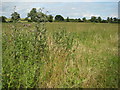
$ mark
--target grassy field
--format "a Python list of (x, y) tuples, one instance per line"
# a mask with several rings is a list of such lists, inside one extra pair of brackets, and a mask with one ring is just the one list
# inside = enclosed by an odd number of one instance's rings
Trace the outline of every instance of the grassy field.
[(80, 88), (109, 88), (118, 87), (118, 24), (100, 23), (77, 23), (57, 22), (55, 23), (38, 24), (34, 23), (20, 23), (12, 24), (14, 23), (7, 24), (9, 23), (3, 23), (2, 34), (2, 59), (3, 57), (2, 64), (3, 70), (2, 74), (3, 80), (3, 87), (15, 87), (19, 88), (21, 87), (28, 88), (32, 87), (47, 88), (75, 88), (73, 87)]

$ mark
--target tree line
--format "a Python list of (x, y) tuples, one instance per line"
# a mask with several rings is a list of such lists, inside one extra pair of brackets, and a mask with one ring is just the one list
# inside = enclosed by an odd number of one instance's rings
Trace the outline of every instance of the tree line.
[(101, 18), (101, 17), (92, 16), (90, 19), (85, 18), (87, 17), (73, 19), (69, 18), (70, 17), (65, 18), (61, 15), (57, 15), (54, 17), (51, 15), (47, 15), (45, 12), (44, 14), (41, 8), (40, 8), (38, 12), (36, 8), (32, 8), (32, 10), (28, 13), (26, 18), (22, 19), (20, 18), (20, 14), (18, 12), (14, 11), (11, 15), (11, 17), (9, 21), (6, 19), (8, 18), (4, 16), (0, 16), (0, 22), (15, 22), (21, 21), (34, 22), (87, 22), (102, 23), (120, 23), (120, 19), (119, 19), (115, 17), (114, 18), (112, 17), (107, 17), (107, 19), (106, 20)]

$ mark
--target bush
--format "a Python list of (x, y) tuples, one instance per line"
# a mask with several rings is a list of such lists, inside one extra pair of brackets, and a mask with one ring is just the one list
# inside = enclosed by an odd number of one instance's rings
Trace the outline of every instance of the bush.
[(6, 18), (7, 19), (5, 16), (1, 16), (0, 18), (0, 22), (6, 22)]

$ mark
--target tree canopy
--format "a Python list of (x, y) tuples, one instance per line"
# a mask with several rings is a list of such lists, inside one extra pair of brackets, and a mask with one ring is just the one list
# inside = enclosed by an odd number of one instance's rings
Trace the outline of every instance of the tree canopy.
[(7, 19), (5, 16), (1, 16), (0, 18), (0, 22), (6, 22), (6, 18)]
[(90, 20), (92, 22), (97, 22), (97, 21), (95, 16), (92, 16)]
[(16, 12), (15, 12), (11, 14), (12, 18), (11, 16), (12, 21), (16, 21), (15, 22), (19, 20), (20, 18), (20, 14), (19, 14)]
[(32, 21), (36, 21), (36, 19), (37, 13), (36, 8), (31, 8), (33, 9), (29, 12), (31, 13), (28, 13), (28, 18), (29, 16)]
[(28, 13), (27, 17), (28, 16), (29, 19), (30, 17), (31, 21), (36, 22), (48, 22), (46, 21), (52, 22), (53, 20), (53, 16), (51, 15), (47, 15), (44, 13), (43, 13), (41, 8), (40, 7), (40, 11), (36, 11), (38, 10), (36, 8), (32, 8), (32, 10)]
[(66, 22), (67, 22), (71, 21), (69, 19), (69, 17), (67, 17)]
[(56, 15), (55, 17), (55, 21), (64, 21), (64, 18), (60, 15)]
[(83, 22), (86, 22), (87, 21), (85, 17), (82, 18)]
[(97, 19), (100, 24), (102, 20), (101, 17), (97, 17), (99, 18)]
[(49, 22), (53, 22), (53, 16), (52, 15), (48, 15), (48, 20)]

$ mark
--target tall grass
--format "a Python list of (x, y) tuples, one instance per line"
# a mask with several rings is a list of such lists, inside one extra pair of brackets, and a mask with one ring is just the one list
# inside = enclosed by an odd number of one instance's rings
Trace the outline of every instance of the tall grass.
[(3, 26), (2, 45), (3, 49), (2, 56), (3, 57), (2, 64), (3, 69), (2, 72), (2, 76), (3, 88), (9, 88), (13, 87), (20, 88), (31, 88), (35, 87), (44, 88), (72, 88), (76, 87), (83, 88), (103, 88), (118, 87), (118, 66), (117, 45), (118, 41), (117, 32), (117, 24), (92, 24), (70, 23), (45, 23), (47, 24), (41, 23), (30, 23), (30, 26), (24, 25), (20, 23), (14, 24), (4, 24)]

